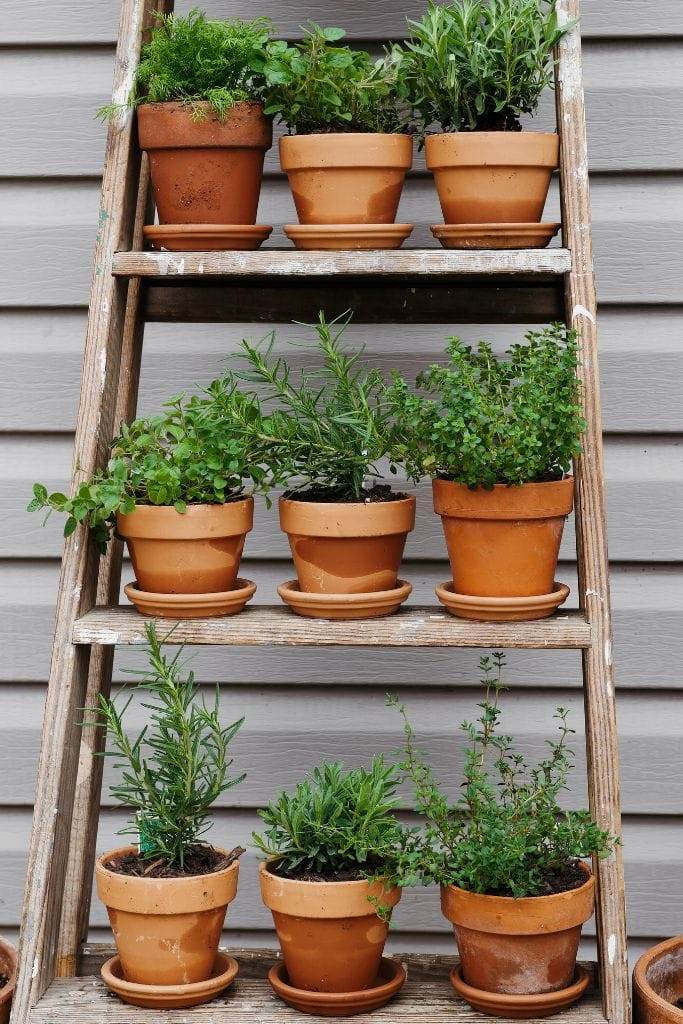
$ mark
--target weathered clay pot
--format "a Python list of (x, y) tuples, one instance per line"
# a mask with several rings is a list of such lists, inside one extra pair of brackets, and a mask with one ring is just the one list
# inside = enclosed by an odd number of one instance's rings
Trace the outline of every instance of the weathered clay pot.
[(467, 984), (483, 991), (513, 994), (531, 994), (555, 991), (568, 987), (574, 980), (577, 953), (582, 925), (593, 915), (595, 883), (588, 868), (583, 865), (588, 879), (581, 887), (554, 895), (516, 899), (471, 893), (452, 885), (441, 889), (441, 906), (444, 916), (453, 924), (461, 962), (462, 975)]
[(683, 934), (656, 945), (642, 955), (636, 965), (633, 976), (634, 1016), (634, 1024), (683, 1024)]
[(554, 133), (520, 132), (459, 132), (427, 136), (425, 146), (426, 163), (434, 175), (445, 224), (521, 223), (540, 222), (553, 171), (559, 164), (559, 136)]
[(146, 985), (182, 985), (203, 981), (211, 977), (227, 908), (236, 895), (240, 862), (234, 861), (224, 870), (202, 875), (160, 879), (136, 877), (110, 871), (104, 866), (113, 856), (136, 852), (133, 846), (110, 851), (97, 859), (95, 871), (98, 895), (107, 909), (125, 980)]
[(384, 891), (381, 883), (364, 881), (324, 882), (299, 881), (282, 878), (269, 871), (266, 863), (262, 862), (259, 868), (261, 893), (264, 904), (271, 910), (290, 984), (296, 988), (320, 992), (356, 992), (371, 987), (376, 981), (389, 924), (379, 918), (368, 897), (376, 897), (385, 906), (396, 906), (402, 892), (397, 886)]
[(11, 1004), (16, 982), (17, 956), (16, 949), (9, 943), (0, 937), (0, 973), (8, 978), (7, 984), (0, 988), (0, 1024), (8, 1024), (10, 1014)]
[(280, 525), (288, 537), (300, 588), (305, 593), (351, 594), (387, 591), (395, 588), (407, 535), (415, 526), (415, 497), (409, 496), (395, 501), (356, 503), (321, 503), (281, 498), (279, 503)]
[(204, 594), (229, 591), (234, 588), (246, 535), (253, 527), (253, 497), (248, 497), (221, 505), (189, 505), (185, 513), (178, 513), (173, 506), (138, 505), (131, 515), (117, 515), (117, 534), (127, 542), (139, 589), (150, 593), (183, 594)]
[(394, 223), (406, 172), (412, 166), (412, 137), (404, 134), (332, 133), (289, 136), (280, 138), (280, 163), (288, 177), (300, 224), (383, 224)]
[[(237, 102), (222, 121), (206, 102), (195, 104), (193, 108), (183, 103), (170, 102), (144, 104), (137, 109), (139, 146), (149, 154), (151, 176), (160, 224), (201, 224), (246, 225), (255, 223), (261, 185), (264, 155), (272, 143), (272, 124), (259, 103)], [(202, 116), (193, 120), (192, 110), (198, 110)]]
[(514, 486), (496, 485), (490, 490), (482, 488), (470, 489), (466, 485), (438, 479), (433, 480), (434, 511), (441, 516), (453, 577), (453, 590), (459, 594), (490, 597), (518, 597), (549, 594), (553, 589), (554, 578), (565, 520), (573, 505), (573, 477), (563, 480)]

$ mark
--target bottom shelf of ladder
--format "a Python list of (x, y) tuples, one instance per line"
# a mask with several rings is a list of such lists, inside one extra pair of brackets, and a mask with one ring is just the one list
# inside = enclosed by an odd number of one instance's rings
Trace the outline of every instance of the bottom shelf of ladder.
[[(91, 945), (84, 950), (79, 977), (56, 979), (30, 1014), (29, 1024), (217, 1024), (222, 1021), (238, 1024), (322, 1024), (330, 1018), (301, 1014), (282, 1003), (273, 993), (267, 981), (267, 972), (278, 955), (271, 950), (230, 950), (240, 964), (240, 971), (236, 980), (223, 996), (205, 1005), (183, 1010), (147, 1010), (128, 1006), (107, 991), (99, 976), (100, 965), (115, 952), (112, 947)], [(353, 1017), (356, 1024), (419, 1024), (426, 1019), (432, 1024), (482, 1024), (488, 1019), (457, 998), (449, 982), (449, 973), (456, 960), (451, 957), (417, 954), (396, 954), (407, 968), (408, 976), (404, 989), (388, 1004), (370, 1014)], [(594, 964), (589, 964), (592, 981), (587, 993), (576, 1005), (557, 1016), (559, 1024), (606, 1024), (596, 980), (597, 972)]]

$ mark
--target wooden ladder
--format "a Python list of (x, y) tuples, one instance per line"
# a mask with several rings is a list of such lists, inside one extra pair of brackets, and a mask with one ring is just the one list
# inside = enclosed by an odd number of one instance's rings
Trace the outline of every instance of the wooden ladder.
[[(575, 26), (560, 43), (556, 93), (560, 154), (563, 248), (519, 251), (410, 250), (362, 253), (261, 250), (257, 252), (165, 253), (142, 251), (142, 225), (151, 219), (148, 167), (137, 147), (133, 115), (125, 111), (112, 122), (108, 131), (75, 444), (73, 487), (106, 462), (109, 443), (119, 423), (135, 416), (144, 321), (279, 322), (314, 318), (321, 307), (331, 315), (352, 307), (357, 322), (474, 322), (483, 308), (489, 323), (542, 323), (561, 318), (578, 328), (582, 341), (580, 372), (587, 425), (583, 456), (576, 462), (576, 528), (580, 610), (532, 623), (478, 623), (454, 619), (438, 608), (411, 607), (383, 620), (336, 623), (300, 618), (279, 606), (249, 609), (234, 618), (183, 621), (174, 632), (174, 643), (238, 645), (331, 645), (391, 647), (567, 648), (582, 653), (590, 809), (601, 827), (620, 834), (619, 773), (612, 656), (596, 324), (580, 37)], [(82, 525), (64, 544), (20, 942), (20, 963), (11, 1024), (93, 1024), (221, 1020), (221, 1001), (187, 1012), (135, 1010), (108, 996), (96, 975), (103, 951), (86, 947), (102, 773), (98, 731), (79, 729), (80, 711), (110, 687), (114, 645), (143, 643), (143, 620), (131, 607), (118, 607), (122, 552), (118, 540), (101, 560)], [(621, 848), (596, 865), (599, 984), (564, 1017), (575, 1024), (628, 1024), (630, 1017)], [(372, 1016), (377, 1023), (414, 1020), (417, 1006), (433, 1020), (473, 1020), (478, 1016), (453, 996), (441, 958), (412, 958), (411, 978), (400, 999)], [(262, 968), (268, 958), (247, 952), (243, 981), (225, 997), (225, 1020), (273, 1022), (302, 1019), (271, 997)], [(114, 101), (126, 100), (144, 38), (155, 12), (173, 7), (167, 0), (123, 0), (113, 90)], [(578, 18), (579, 0), (558, 0), (562, 23)]]

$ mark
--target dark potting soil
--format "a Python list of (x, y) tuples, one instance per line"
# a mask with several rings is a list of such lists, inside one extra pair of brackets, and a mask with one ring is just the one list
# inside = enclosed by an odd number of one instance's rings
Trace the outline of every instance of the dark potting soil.
[(187, 851), (183, 870), (175, 866), (170, 866), (163, 857), (151, 860), (134, 853), (113, 857), (103, 865), (112, 872), (139, 877), (158, 878), (179, 878), (210, 874), (225, 869), (245, 852), (244, 848), (237, 846), (226, 855), (208, 845), (198, 844)]
[[(547, 896), (579, 888), (588, 880), (578, 861), (569, 861), (561, 868), (548, 871), (543, 879), (541, 890), (534, 896)], [(511, 897), (512, 893), (502, 888), (498, 891), (487, 893), (487, 895)]]
[(393, 492), (390, 485), (383, 485), (377, 484), (363, 492), (361, 501), (355, 496), (345, 492), (328, 488), (310, 488), (304, 491), (292, 491), (285, 493), (284, 497), (296, 501), (323, 503), (347, 503), (352, 504), (385, 502), (403, 500), (408, 496), (401, 492)]
[(0, 973), (0, 989), (1, 989), (7, 985), (9, 981), (9, 977), (7, 975)]
[(293, 873), (282, 870), (278, 870), (276, 866), (270, 866), (269, 870), (271, 874), (281, 877), (297, 881), (322, 882), (333, 882), (356, 881), (365, 880), (368, 873), (372, 874), (378, 869), (377, 865), (367, 865), (365, 870), (361, 871), (357, 868), (353, 868), (337, 871), (330, 871), (326, 873), (308, 872)]

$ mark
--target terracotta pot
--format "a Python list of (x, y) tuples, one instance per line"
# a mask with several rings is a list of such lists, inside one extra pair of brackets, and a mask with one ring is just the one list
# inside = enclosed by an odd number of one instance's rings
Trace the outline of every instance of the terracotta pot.
[(160, 224), (209, 224), (242, 225), (253, 224), (256, 219), (265, 152), (272, 145), (272, 124), (259, 103), (237, 102), (222, 121), (207, 103), (196, 104), (204, 116), (197, 120), (192, 119), (192, 111), (188, 104), (170, 102), (145, 104), (138, 108), (138, 131), (140, 147), (149, 154), (151, 176)]
[(634, 1016), (634, 1024), (683, 1024), (683, 934), (656, 945), (642, 955), (636, 965), (633, 976)]
[(279, 504), (280, 526), (287, 533), (301, 591), (322, 594), (352, 594), (385, 591), (395, 588), (407, 535), (415, 526), (415, 497), (409, 496), (395, 501), (358, 503), (319, 503), (281, 498)]
[(578, 947), (582, 925), (594, 914), (595, 884), (589, 869), (583, 864), (587, 879), (581, 887), (554, 895), (516, 899), (471, 893), (452, 885), (441, 889), (441, 906), (443, 914), (453, 925), (461, 962), (462, 975), (466, 984), (485, 991), (512, 994), (532, 994), (555, 991), (568, 987), (574, 980)]
[(381, 883), (364, 881), (318, 882), (292, 880), (279, 877), (269, 871), (266, 862), (259, 865), (260, 886), (263, 902), (271, 910), (290, 984), (296, 988), (319, 992), (355, 992), (370, 988), (376, 981), (389, 924), (378, 917), (369, 897), (380, 899), (383, 905), (393, 907), (400, 899), (401, 891), (397, 886), (384, 891)]
[(6, 976), (9, 980), (0, 990), (0, 1024), (8, 1024), (10, 1014), (11, 1004), (16, 982), (17, 958), (17, 952), (13, 945), (0, 937), (0, 973)]
[(553, 170), (559, 165), (559, 136), (554, 133), (520, 132), (461, 132), (427, 135), (425, 146), (426, 163), (434, 175), (445, 224), (523, 223), (540, 222), (547, 196)]
[(123, 847), (98, 857), (95, 871), (98, 895), (106, 906), (120, 959), (124, 979), (130, 982), (156, 986), (189, 984), (207, 980), (212, 974), (227, 908), (236, 895), (240, 862), (234, 861), (224, 870), (196, 876), (159, 879), (130, 876), (108, 870), (104, 864), (113, 857), (137, 851), (135, 847)]
[(406, 172), (412, 166), (412, 137), (404, 134), (330, 133), (281, 137), (279, 145), (281, 168), (287, 173), (300, 224), (379, 224), (394, 223)]
[(234, 588), (246, 535), (253, 527), (253, 497), (248, 497), (221, 505), (189, 505), (185, 513), (178, 513), (173, 506), (138, 505), (131, 515), (117, 515), (117, 532), (127, 543), (140, 590), (153, 593), (180, 594), (204, 594), (229, 591)]
[(551, 594), (565, 520), (573, 505), (573, 477), (558, 481), (525, 484), (518, 486), (496, 485), (490, 490), (479, 488), (472, 490), (465, 485), (439, 479), (433, 480), (434, 511), (441, 516), (453, 577), (453, 589), (458, 594), (489, 597), (519, 597)]

